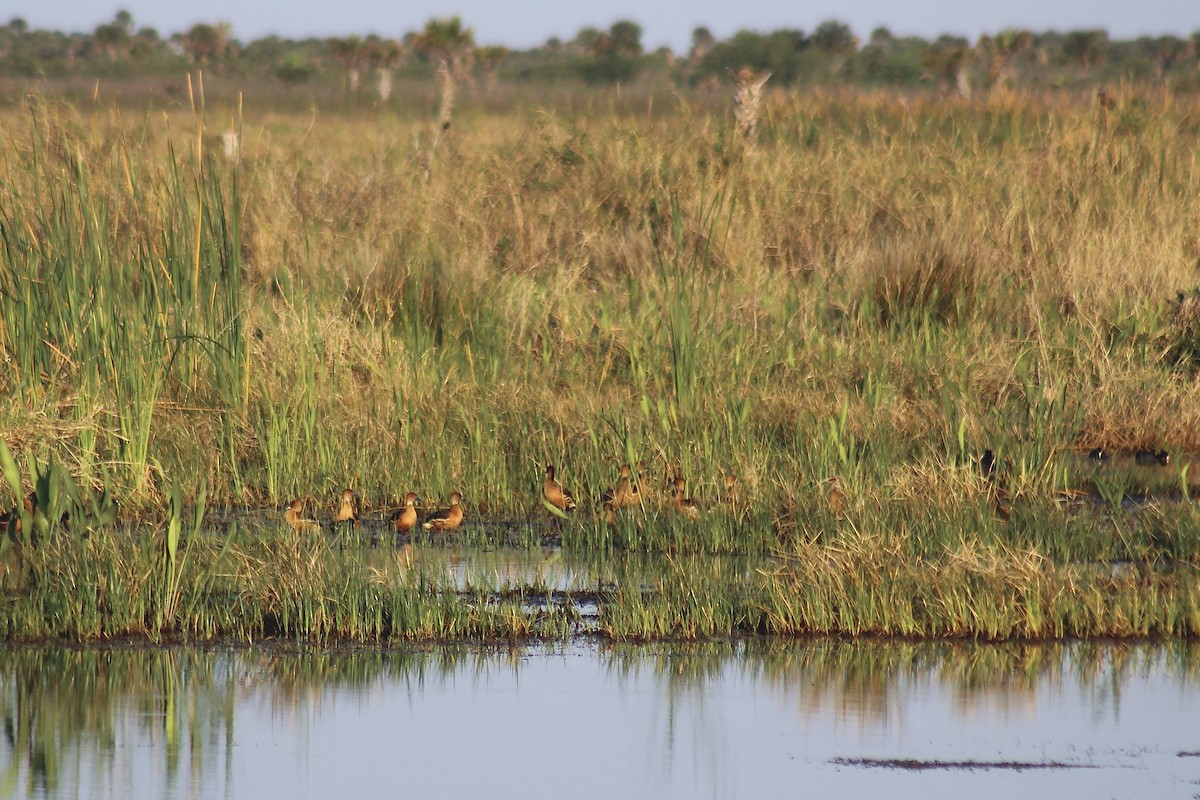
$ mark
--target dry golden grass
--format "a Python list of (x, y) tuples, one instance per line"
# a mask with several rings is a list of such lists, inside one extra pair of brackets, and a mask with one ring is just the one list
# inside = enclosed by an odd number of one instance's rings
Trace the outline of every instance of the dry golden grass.
[[(697, 487), (715, 486), (724, 463), (746, 477), (747, 502), (771, 504), (797, 476), (817, 482), (857, 464), (857, 482), (882, 492), (898, 463), (922, 471), (993, 448), (1010, 451), (1153, 447), (1200, 452), (1192, 313), (1173, 299), (1197, 287), (1195, 111), (1151, 95), (1102, 124), (1091, 104), (1051, 95), (978, 103), (829, 92), (802, 97), (768, 93), (759, 132), (760, 158), (741, 158), (729, 109), (695, 108), (647, 115), (544, 109), (489, 115), (464, 108), (427, 179), (422, 169), (422, 118), (243, 111), (240, 163), (214, 157), (203, 179), (225, 187), (238, 172), (248, 395), (231, 439), (219, 423), (217, 391), (189, 395), (167, 381), (149, 432), (150, 450), (164, 473), (200, 474), (219, 496), (242, 500), (279, 499), (350, 484), (381, 501), (424, 478), (430, 491), (478, 482), (468, 493), (503, 506), (533, 499), (538, 462), (575, 463), (589, 484), (601, 485), (612, 463), (646, 455), (680, 463)], [(153, 247), (171, 209), (158, 201), (170, 144), (186, 168), (198, 138), (190, 111), (138, 118), (38, 102), (4, 112), (2, 208), (48, 224), (54, 215), (34, 187), (76, 172), (88, 178), (92, 198), (115, 207), (120, 235)], [(0, 390), (13, 399), (0, 416), (0, 434), (17, 449), (108, 464), (124, 484), (112, 429), (117, 397), (74, 389), (75, 353), (61, 342), (62, 362), (45, 376), (0, 372)], [(24, 346), (12, 319), (0, 333), (5, 352)], [(209, 108), (209, 133), (226, 130), (231, 111)], [(271, 414), (304, 422), (271, 433)], [(845, 412), (845, 430), (831, 438), (828, 424)], [(676, 396), (681, 376), (692, 389), (688, 404)], [(686, 364), (671, 346), (686, 334)]]

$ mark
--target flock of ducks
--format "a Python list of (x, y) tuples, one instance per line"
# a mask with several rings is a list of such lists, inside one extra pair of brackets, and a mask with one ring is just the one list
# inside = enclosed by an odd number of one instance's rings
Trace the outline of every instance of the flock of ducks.
[[(408, 492), (402, 507), (390, 517), (397, 534), (407, 534), (416, 528), (419, 521), (423, 529), (433, 531), (453, 531), (461, 525), (465, 517), (462, 493), (454, 491), (447, 508), (437, 510), (420, 520), (418, 509), (421, 499), (416, 493)], [(640, 506), (643, 500), (641, 488), (646, 479), (645, 462), (637, 462), (636, 471), (627, 464), (622, 465), (616, 485), (603, 493), (600, 506), (602, 516), (609, 525), (614, 525), (623, 509)], [(571, 493), (558, 481), (554, 465), (547, 465), (542, 486), (542, 498), (546, 505), (562, 513), (577, 509), (577, 504)], [(686, 496), (686, 479), (678, 475), (667, 485), (672, 493), (671, 508), (686, 519), (695, 520), (700, 518), (700, 507), (694, 499)], [(306, 498), (298, 498), (290, 503), (284, 514), (285, 523), (299, 532), (316, 532), (320, 527), (318, 520), (306, 515)], [(342, 493), (334, 518), (334, 525), (357, 525), (360, 521), (354, 490), (347, 488)], [(732, 476), (726, 476), (726, 489), (730, 490), (737, 479)]]
[[(1134, 463), (1140, 466), (1167, 466), (1170, 462), (1170, 454), (1165, 450), (1139, 450), (1134, 453)], [(1110, 453), (1102, 448), (1098, 447), (1089, 452), (1089, 458), (1094, 461), (1102, 463), (1110, 460)]]
[[(621, 466), (616, 485), (602, 493), (600, 506), (602, 515), (608, 524), (614, 525), (622, 509), (641, 506), (643, 501), (641, 488), (647, 479), (646, 463), (639, 461), (636, 465), (636, 470), (626, 463)], [(554, 467), (548, 464), (542, 489), (544, 501), (562, 511), (575, 509), (576, 504), (570, 493), (557, 481)], [(672, 491), (672, 510), (690, 520), (699, 519), (700, 511), (698, 504), (694, 499), (686, 496), (686, 479), (677, 474), (667, 487)], [(727, 490), (736, 479), (729, 475), (726, 479)]]
[[(421, 519), (417, 511), (422, 499), (414, 492), (407, 493), (403, 505), (391, 517), (395, 532), (407, 535), (420, 524), (423, 529), (433, 531), (455, 531), (464, 521), (463, 495), (456, 490), (450, 497), (449, 506), (435, 511)], [(646, 464), (640, 460), (633, 469), (628, 463), (621, 466), (616, 484), (604, 492), (600, 500), (600, 514), (607, 524), (615, 525), (622, 510), (643, 505), (642, 487), (647, 481)], [(576, 509), (577, 504), (571, 493), (558, 481), (554, 465), (546, 465), (542, 488), (543, 502), (561, 514)], [(687, 496), (685, 478), (678, 474), (666, 485), (671, 497), (670, 508), (686, 520), (700, 519), (700, 508), (695, 499)], [(286, 524), (300, 532), (314, 532), (320, 529), (319, 521), (306, 514), (306, 500), (299, 498), (291, 502), (284, 513)], [(335, 525), (357, 525), (360, 520), (353, 489), (346, 488), (342, 493), (334, 518)], [(845, 497), (838, 477), (822, 481), (827, 503), (836, 514), (841, 512)], [(1140, 450), (1133, 453), (1133, 462), (1144, 467), (1169, 465), (1170, 457), (1166, 450)], [(21, 532), (21, 507), (17, 506), (7, 513), (0, 513), (0, 534), (14, 535)], [(997, 458), (989, 448), (978, 460), (979, 469), (989, 481), (999, 482)], [(1088, 454), (1091, 460), (1104, 464), (1111, 456), (1101, 448), (1096, 448)], [(733, 496), (737, 478), (728, 474), (725, 478), (726, 496)], [(32, 515), (36, 509), (36, 496), (31, 493), (24, 501), (24, 509)], [(1007, 497), (1002, 494), (996, 503), (1001, 516), (1007, 518)]]
[[(608, 525), (615, 525), (624, 509), (643, 506), (643, 488), (647, 480), (646, 464), (639, 461), (633, 468), (628, 464), (621, 465), (616, 484), (604, 492), (600, 499), (600, 515)], [(557, 478), (554, 465), (546, 465), (541, 495), (545, 504), (562, 515), (577, 508), (576, 500)], [(451, 495), (449, 507), (434, 512), (421, 521), (422, 529), (434, 531), (452, 531), (459, 527), (465, 518), (460, 491)], [(685, 478), (677, 474), (666, 486), (670, 496), (670, 508), (684, 519), (697, 521), (702, 513), (696, 499), (687, 496)], [(419, 520), (417, 508), (421, 501), (415, 493), (406, 494), (404, 505), (391, 518), (397, 533), (406, 534), (416, 528)], [(837, 476), (821, 482), (826, 505), (835, 515), (842, 512), (846, 496)], [(304, 515), (304, 501), (299, 499), (292, 502), (285, 514), (286, 523), (300, 531), (317, 530), (317, 521)], [(352, 489), (343, 491), (335, 518), (335, 524), (357, 523), (359, 519)], [(1171, 458), (1166, 450), (1140, 450), (1133, 453), (1133, 462), (1145, 466), (1159, 466), (1168, 464)], [(997, 459), (989, 448), (978, 460), (978, 466), (989, 481), (1000, 484)], [(1008, 493), (1001, 489), (997, 493), (997, 511), (1004, 520), (1008, 518)], [(1088, 453), (1090, 459), (1103, 464), (1111, 456), (1100, 447)], [(737, 477), (728, 474), (725, 478), (726, 496), (733, 495)]]

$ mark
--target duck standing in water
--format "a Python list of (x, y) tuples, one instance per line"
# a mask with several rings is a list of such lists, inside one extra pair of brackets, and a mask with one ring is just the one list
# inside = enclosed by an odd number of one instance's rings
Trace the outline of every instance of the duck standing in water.
[(618, 482), (616, 486), (606, 491), (602, 498), (602, 505), (609, 505), (617, 509), (636, 505), (638, 501), (630, 480), (631, 469), (628, 464), (623, 464), (620, 469)]
[(428, 517), (423, 524), (423, 528), (427, 530), (451, 531), (459, 527), (465, 517), (461, 504), (463, 498), (461, 493), (456, 491), (451, 495), (449, 508), (436, 512)]
[(681, 476), (677, 476), (673, 482), (674, 491), (673, 508), (676, 512), (690, 520), (698, 520), (700, 516), (700, 510), (695, 500), (685, 496), (686, 480)]
[(542, 490), (545, 501), (561, 511), (576, 509), (576, 504), (572, 496), (555, 478), (555, 469), (553, 465), (547, 465)]
[(634, 493), (630, 479), (631, 470), (627, 463), (620, 467), (619, 479), (616, 486), (605, 491), (601, 499), (601, 505), (606, 523), (610, 525), (616, 524), (616, 513), (622, 508), (638, 504), (638, 500), (634, 498)]
[(356, 507), (354, 494), (353, 490), (347, 488), (342, 493), (339, 507), (335, 517), (335, 522), (339, 524), (350, 522), (354, 525), (360, 524), (359, 515)]
[(394, 525), (396, 532), (402, 534), (406, 534), (412, 530), (416, 525), (418, 520), (416, 508), (416, 503), (419, 502), (419, 498), (414, 492), (410, 492), (406, 495), (404, 508), (395, 516)]
[(1140, 450), (1135, 453), (1135, 463), (1142, 466), (1167, 466), (1170, 462), (1170, 454), (1165, 450), (1153, 451), (1155, 450)]
[(296, 531), (302, 533), (314, 532), (319, 530), (319, 523), (314, 519), (310, 518), (305, 515), (305, 504), (303, 499), (299, 498), (292, 501), (285, 512), (284, 517), (287, 524)]
[(835, 516), (842, 516), (846, 503), (846, 497), (844, 487), (840, 476), (835, 475), (823, 481), (825, 501), (828, 511)]

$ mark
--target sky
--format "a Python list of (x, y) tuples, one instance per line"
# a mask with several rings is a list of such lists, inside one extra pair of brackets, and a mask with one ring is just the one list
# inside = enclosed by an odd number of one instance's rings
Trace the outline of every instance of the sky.
[(836, 19), (849, 25), (864, 42), (874, 28), (884, 25), (895, 35), (919, 35), (929, 39), (945, 33), (976, 39), (981, 33), (994, 33), (1006, 27), (1022, 27), (1035, 31), (1104, 28), (1116, 39), (1168, 34), (1186, 36), (1200, 29), (1200, 1), (1196, 0), (1007, 0), (1001, 3), (978, 3), (971, 0), (840, 0), (808, 0), (802, 3), (779, 0), (573, 0), (469, 0), (412, 2), (404, 0), (210, 0), (203, 3), (155, 0), (0, 0), (0, 23), (20, 15), (33, 27), (75, 32), (88, 31), (112, 19), (119, 8), (130, 10), (138, 27), (155, 27), (162, 36), (183, 31), (198, 22), (230, 22), (236, 39), (248, 41), (272, 34), (292, 38), (377, 34), (391, 39), (421, 28), (427, 19), (457, 14), (474, 30), (476, 42), (522, 49), (540, 45), (552, 36), (569, 41), (583, 26), (606, 28), (618, 19), (631, 19), (644, 27), (643, 44), (649, 50), (665, 45), (678, 52), (686, 52), (694, 28), (704, 24), (721, 40), (742, 29), (765, 31), (788, 27), (810, 31), (824, 20)]

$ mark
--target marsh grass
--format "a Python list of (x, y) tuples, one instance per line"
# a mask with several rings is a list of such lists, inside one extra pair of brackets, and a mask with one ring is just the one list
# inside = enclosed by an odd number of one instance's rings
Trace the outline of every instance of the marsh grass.
[[(641, 630), (876, 630), (993, 636), (1099, 630), (1189, 635), (1187, 577), (1197, 555), (1189, 453), (1200, 452), (1200, 411), (1188, 300), (1196, 290), (1194, 112), (1153, 93), (1120, 125), (1099, 125), (1090, 106), (1055, 93), (974, 104), (872, 94), (767, 95), (756, 158), (743, 158), (725, 110), (686, 106), (652, 115), (600, 104), (458, 115), (454, 139), (426, 180), (413, 134), (426, 120), (359, 110), (313, 117), (202, 100), (186, 110), (146, 116), (34, 97), (5, 110), (0, 192), (0, 392), (0, 436), (20, 463), (50, 465), (79, 485), (80, 507), (120, 499), (125, 534), (47, 534), (5, 577), (7, 589), (45, 585), (7, 616), (8, 635), (108, 635), (113, 630), (205, 636), (221, 630), (324, 636), (463, 635), (530, 625), (518, 610), (368, 578), (362, 571), (342, 583), (313, 565), (328, 559), (277, 530), (226, 546), (186, 532), (203, 505), (276, 506), (306, 495), (327, 506), (348, 485), (372, 512), (395, 508), (410, 489), (433, 505), (462, 490), (473, 520), (545, 520), (539, 476), (553, 462), (581, 508), (557, 523), (564, 546), (606, 552), (798, 554), (796, 564), (820, 564), (869, 542), (885, 588), (861, 587), (795, 621), (771, 602), (710, 594), (720, 613), (669, 584), (659, 591), (695, 622), (615, 624), (613, 636)], [(1015, 600), (972, 622), (883, 609), (919, 578), (933, 582), (960, 549), (1046, 567), (1047, 586), (1075, 586), (1112, 561), (1151, 566), (1170, 584), (1119, 584), (1112, 592), (1165, 599), (1178, 617), (1129, 622), (1058, 609), (1052, 625), (1018, 619)], [(607, 526), (598, 505), (622, 463), (647, 463), (643, 505)], [(1082, 454), (1168, 448), (1180, 469), (1093, 470)], [(681, 474), (704, 512), (695, 524), (674, 517), (662, 485)], [(236, 159), (212, 152), (205, 143), (230, 120), (241, 135)], [(5, 509), (36, 487), (32, 468), (0, 488)], [(974, 573), (964, 572), (952, 607), (975, 614)], [(82, 597), (76, 580), (102, 580), (122, 591)], [(997, 453), (997, 475), (985, 480), (975, 464), (985, 448)], [(313, 583), (280, 573), (277, 560), (317, 570)], [(494, 545), (495, 529), (483, 524), (463, 534)], [(153, 553), (152, 586), (131, 577)], [(48, 565), (49, 552), (96, 563)], [(1075, 507), (1060, 500), (1079, 488), (1092, 496)], [(1146, 492), (1182, 503), (1143, 504)], [(790, 586), (787, 569), (767, 583)]]
[[(562, 588), (546, 582), (546, 573), (466, 572), (456, 578), (445, 569), (444, 542), (414, 542), (399, 548), (352, 546), (325, 532), (302, 534), (275, 523), (255, 529), (200, 530), (170, 519), (158, 530), (101, 529), (84, 538), (63, 529), (7, 555), (0, 578), (0, 635), (17, 640), (56, 638), (99, 640), (131, 635), (170, 640), (287, 638), (312, 642), (558, 638), (590, 632), (618, 640), (688, 639), (753, 635), (863, 634), (939, 638), (1020, 639), (1194, 637), (1200, 632), (1200, 576), (1197, 572), (1197, 530), (1151, 514), (1047, 532), (1036, 515), (1022, 531), (1015, 519), (1003, 526), (981, 515), (929, 523), (912, 518), (876, 529), (845, 529), (820, 541), (798, 539), (767, 556), (715, 557), (680, 540), (666, 541), (646, 560), (620, 543), (578, 550), (570, 568), (576, 579)], [(600, 620), (589, 624), (580, 615), (579, 602), (596, 602)]]

